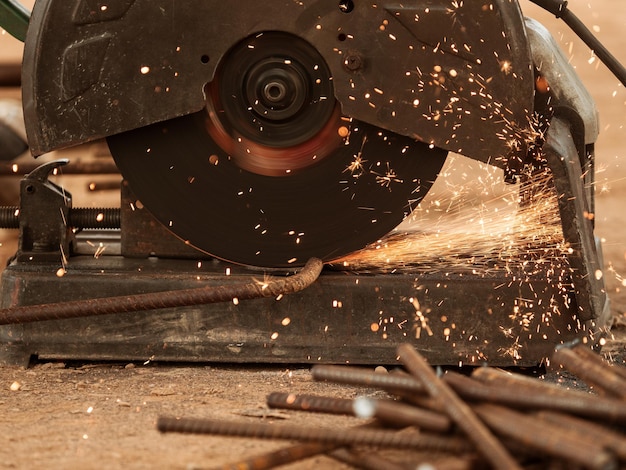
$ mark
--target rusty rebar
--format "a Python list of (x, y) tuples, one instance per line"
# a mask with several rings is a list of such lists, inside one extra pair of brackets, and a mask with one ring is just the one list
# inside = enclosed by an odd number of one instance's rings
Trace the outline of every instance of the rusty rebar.
[(474, 448), (463, 438), (452, 436), (442, 436), (423, 433), (411, 433), (377, 429), (361, 429), (353, 428), (349, 429), (290, 425), (275, 425), (267, 423), (230, 421), (210, 419), (159, 417), (157, 421), (157, 429), (161, 432), (167, 433), (172, 432), (180, 433), (262, 438), (263, 439), (281, 439), (334, 444), (342, 446), (370, 446), (405, 449), (410, 448), (454, 453), (459, 454), (470, 451)]
[(485, 459), (498, 469), (522, 469), (504, 446), (475, 414), (469, 406), (459, 398), (449, 385), (439, 379), (427, 361), (409, 344), (403, 344), (398, 347), (397, 351), (400, 361), (414, 377), (421, 381), (430, 396), (435, 399), (440, 401), (449, 417), (463, 431), (481, 453)]
[(538, 419), (556, 424), (569, 429), (573, 429), (580, 433), (589, 437), (593, 435), (593, 441), (614, 453), (620, 461), (626, 462), (626, 436), (604, 426), (600, 424), (577, 417), (562, 413), (542, 410), (534, 414)]
[(472, 373), (472, 377), (479, 380), (470, 387), (463, 387), (451, 383), (455, 378), (450, 376), (445, 379), (463, 398), (476, 401), (481, 400), (511, 406), (515, 408), (535, 409), (545, 409), (570, 413), (586, 417), (620, 423), (626, 422), (626, 402), (615, 398), (603, 397), (575, 390), (566, 390), (555, 385), (520, 377), (490, 368), (478, 368)]
[[(308, 443), (299, 443), (252, 457), (222, 465), (213, 468), (212, 470), (265, 470), (296, 462), (322, 454), (327, 454), (341, 448), (340, 444), (328, 443), (306, 442)], [(375, 428), (376, 423), (368, 423), (355, 426), (354, 429), (362, 429)]]
[(478, 367), (472, 371), (472, 377), (484, 383), (497, 384), (498, 386), (507, 385), (515, 387), (533, 387), (539, 392), (551, 394), (567, 394), (568, 391), (555, 384), (543, 381), (540, 379), (527, 376), (506, 371), (502, 369), (491, 367)]
[(563, 398), (568, 399), (574, 396), (581, 397), (588, 396), (587, 392), (565, 388), (555, 383), (544, 380), (540, 378), (530, 377), (525, 375), (509, 372), (498, 368), (488, 367), (479, 367), (472, 372), (471, 377), (486, 385), (499, 388), (516, 389), (521, 389), (513, 395), (522, 395), (522, 391), (527, 393), (531, 391), (535, 394), (558, 398)]
[(540, 421), (535, 418), (502, 406), (487, 403), (475, 405), (473, 409), (488, 426), (499, 435), (511, 438), (515, 441), (549, 455), (557, 457), (592, 470), (612, 470), (617, 468), (617, 462), (613, 456), (591, 441), (590, 436), (584, 439), (571, 432), (567, 432), (562, 428)]
[(571, 349), (575, 352), (575, 353), (585, 359), (608, 369), (612, 373), (617, 375), (626, 381), (626, 367), (623, 365), (608, 362), (607, 360), (603, 359), (601, 355), (583, 344), (582, 344)]
[[(357, 416), (364, 418), (375, 418), (386, 424), (396, 427), (402, 427), (415, 426), (422, 429), (437, 432), (445, 432), (451, 429), (451, 422), (447, 416), (428, 410), (420, 409), (403, 403), (387, 400), (362, 397), (355, 399), (349, 399), (325, 397), (304, 394), (298, 395), (281, 392), (274, 392), (267, 396), (266, 402), (269, 407), (276, 408)], [(364, 408), (365, 412), (359, 412), (357, 408)]]
[(425, 469), (438, 470), (476, 470), (485, 468), (484, 462), (479, 459), (477, 454), (467, 454), (463, 456), (426, 456), (410, 468), (413, 470)]
[(452, 423), (448, 416), (437, 412), (389, 400), (367, 398), (363, 398), (362, 401), (367, 402), (373, 411), (373, 416), (384, 423), (395, 427), (414, 426), (425, 430), (442, 433), (451, 430)]
[(321, 381), (325, 381), (342, 384), (356, 385), (368, 387), (377, 388), (388, 391), (403, 391), (421, 394), (425, 393), (424, 386), (417, 380), (411, 376), (403, 373), (396, 373), (376, 372), (366, 368), (327, 365), (317, 365), (312, 368), (311, 374), (314, 380)]
[(96, 299), (90, 299), (58, 303), (6, 308), (0, 310), (0, 325), (26, 323), (51, 320), (59, 320), (118, 313), (125, 313), (158, 309), (199, 305), (231, 301), (235, 298), (242, 300), (272, 297), (297, 292), (311, 285), (318, 277), (324, 265), (321, 260), (312, 257), (297, 274), (284, 278), (275, 278), (265, 284), (255, 281), (230, 285), (208, 286), (197, 288)]
[(351, 449), (341, 448), (328, 453), (329, 456), (341, 462), (363, 470), (409, 470), (408, 467), (389, 460), (378, 455), (370, 451), (367, 452), (363, 451), (358, 452)]
[[(587, 354), (581, 350), (579, 353), (567, 347), (559, 347), (553, 354), (552, 359), (553, 363), (557, 364), (574, 374), (589, 385), (606, 394), (625, 400), (626, 400), (626, 381), (616, 374), (606, 365), (593, 360), (586, 359)], [(587, 347), (585, 346), (577, 346), (576, 350)]]
[(316, 412), (343, 415), (354, 415), (353, 407), (355, 402), (351, 399), (349, 399), (300, 394), (299, 395), (282, 392), (271, 392), (266, 399), (266, 404), (271, 408), (288, 409), (292, 410)]
[(334, 444), (328, 444), (306, 443), (292, 446), (252, 458), (215, 467), (211, 470), (268, 470), (280, 466), (301, 461), (321, 454), (326, 454), (330, 457), (358, 468), (377, 470), (409, 470), (405, 466), (392, 462), (373, 453), (357, 452), (347, 448), (340, 448)]
[(340, 447), (335, 444), (307, 443), (305, 444), (298, 444), (239, 461), (215, 467), (213, 470), (266, 470), (307, 459), (314, 456), (332, 451)]

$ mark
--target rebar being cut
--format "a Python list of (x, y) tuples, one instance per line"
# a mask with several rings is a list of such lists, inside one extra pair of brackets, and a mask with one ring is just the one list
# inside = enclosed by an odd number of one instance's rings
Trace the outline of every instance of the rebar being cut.
[(59, 320), (117, 313), (123, 313), (206, 304), (231, 301), (235, 298), (242, 300), (261, 298), (276, 297), (282, 294), (289, 294), (302, 290), (312, 284), (320, 274), (324, 264), (318, 259), (312, 257), (297, 274), (283, 279), (276, 278), (266, 283), (253, 282), (230, 285), (215, 286), (124, 296), (28, 306), (13, 307), (0, 310), (0, 325), (26, 323), (50, 320)]

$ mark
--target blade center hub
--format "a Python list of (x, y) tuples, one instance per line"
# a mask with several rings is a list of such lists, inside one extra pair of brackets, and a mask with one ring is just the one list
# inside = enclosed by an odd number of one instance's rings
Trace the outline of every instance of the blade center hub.
[(221, 59), (214, 80), (207, 85), (207, 110), (220, 121), (218, 125), (236, 141), (243, 139), (265, 148), (290, 149), (308, 142), (323, 131), (333, 117), (336, 105), (330, 70), (321, 55), (314, 46), (301, 38), (288, 33), (272, 31), (248, 37), (237, 44)]
[(266, 99), (270, 102), (276, 103), (280, 103), (286, 96), (286, 87), (283, 83), (278, 81), (274, 81), (265, 85), (264, 90), (264, 95)]
[(305, 106), (307, 97), (310, 93), (306, 75), (295, 65), (289, 64), (285, 59), (272, 59), (262, 62), (253, 67), (245, 81), (245, 95), (248, 106), (255, 113), (258, 118), (271, 121), (284, 121), (292, 118), (301, 112)]

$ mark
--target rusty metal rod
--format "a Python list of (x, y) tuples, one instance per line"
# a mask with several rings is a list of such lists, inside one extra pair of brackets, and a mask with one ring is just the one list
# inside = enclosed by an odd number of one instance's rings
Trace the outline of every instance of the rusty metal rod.
[(215, 467), (213, 470), (266, 470), (307, 459), (307, 458), (326, 453), (336, 449), (340, 446), (336, 444), (307, 443), (305, 444), (298, 444), (236, 462)]
[[(321, 454), (325, 454), (340, 448), (339, 444), (318, 443), (314, 442), (312, 443), (300, 443), (290, 446), (235, 462), (214, 467), (212, 470), (265, 470), (296, 462)], [(376, 426), (376, 423), (366, 423), (368, 424), (358, 425), (353, 429), (367, 429)]]
[[(470, 376), (475, 379), (486, 385), (497, 387), (503, 387), (512, 389), (519, 388), (526, 392), (531, 391), (537, 394), (553, 397), (572, 398), (572, 396), (588, 396), (587, 392), (569, 389), (561, 386), (556, 383), (547, 381), (540, 378), (531, 377), (520, 374), (515, 374), (498, 368), (488, 367), (481, 367), (474, 370)], [(521, 391), (516, 394), (520, 395)]]
[(562, 413), (547, 411), (546, 410), (535, 413), (538, 419), (556, 424), (569, 429), (574, 429), (578, 432), (588, 437), (593, 437), (593, 441), (614, 453), (620, 461), (626, 462), (626, 436), (597, 423), (588, 421), (584, 419)]
[(494, 468), (503, 469), (522, 469), (504, 446), (475, 414), (467, 403), (462, 401), (449, 385), (439, 379), (429, 364), (415, 349), (412, 345), (406, 343), (399, 346), (397, 350), (400, 361), (414, 377), (421, 381), (430, 396), (441, 403), (448, 415), (475, 445), (485, 459), (492, 464)]
[(302, 394), (297, 395), (283, 392), (271, 392), (266, 399), (266, 404), (271, 408), (288, 409), (292, 410), (316, 412), (343, 415), (354, 415), (353, 409), (354, 403), (353, 399), (348, 399)]
[(125, 313), (168, 308), (181, 307), (231, 301), (235, 298), (241, 300), (274, 297), (299, 291), (311, 285), (318, 277), (324, 265), (321, 260), (312, 257), (297, 274), (283, 279), (274, 278), (266, 283), (252, 282), (218, 286), (210, 286), (197, 288), (96, 299), (91, 299), (39, 305), (13, 307), (0, 309), (0, 325), (28, 323), (51, 320), (59, 320), (118, 313)]
[(591, 441), (588, 437), (584, 439), (566, 431), (562, 428), (538, 420), (534, 417), (501, 406), (490, 404), (478, 404), (472, 408), (488, 426), (499, 435), (511, 438), (515, 441), (549, 455), (557, 457), (592, 470), (610, 470), (617, 469), (617, 462), (613, 456)]
[[(386, 424), (396, 427), (403, 427), (414, 426), (427, 430), (437, 432), (445, 432), (451, 429), (450, 419), (445, 415), (428, 410), (420, 409), (400, 402), (362, 397), (355, 399), (331, 398), (304, 394), (298, 395), (281, 392), (274, 392), (267, 396), (267, 405), (272, 408), (277, 408), (358, 416), (364, 418), (375, 418)], [(364, 412), (359, 413), (358, 408), (363, 408)]]
[(422, 433), (410, 433), (376, 429), (349, 429), (292, 425), (274, 425), (269, 423), (229, 421), (210, 419), (159, 417), (157, 421), (157, 429), (164, 433), (173, 432), (180, 433), (262, 438), (263, 439), (281, 439), (334, 444), (345, 446), (372, 446), (403, 449), (421, 449), (462, 454), (472, 450), (473, 446), (463, 438), (453, 436), (449, 437)]
[[(570, 460), (575, 460), (579, 463), (586, 462), (587, 468), (614, 468), (614, 458), (600, 455), (604, 446), (590, 428), (588, 431), (580, 427), (580, 432), (572, 427), (556, 428), (539, 420), (520, 413), (511, 409), (507, 419), (502, 418), (503, 413), (494, 413), (488, 417), (478, 413), (494, 430), (503, 436), (513, 437), (511, 441), (507, 441), (507, 447), (511, 449), (513, 444), (527, 453), (532, 448), (542, 449), (552, 455), (564, 458), (565, 453)], [(502, 401), (517, 407), (517, 403), (521, 400), (525, 402), (525, 397), (540, 397), (544, 383), (538, 382), (539, 386), (534, 385), (535, 380), (522, 376), (509, 378), (519, 382), (517, 387), (508, 386), (488, 387), (484, 384), (473, 379), (454, 372), (448, 372), (444, 377), (445, 381), (462, 395), (483, 402), (495, 402)], [(548, 400), (563, 400), (563, 396), (559, 394), (555, 396), (549, 395)], [(506, 379), (510, 374), (506, 375), (497, 370), (496, 376), (501, 376)], [(483, 404), (472, 404), (474, 409), (480, 410)], [(593, 442), (587, 444), (590, 436), (594, 436)], [(498, 419), (503, 420), (495, 424), (491, 421)], [(535, 409), (534, 405), (521, 408)], [(596, 397), (585, 394), (588, 398), (595, 399)], [(509, 429), (513, 422), (515, 429)], [(497, 425), (505, 431), (498, 431)], [(516, 419), (521, 415), (525, 419)], [(542, 429), (536, 430), (537, 425)], [(533, 422), (526, 425), (529, 420)], [(504, 407), (497, 405), (499, 409)]]
[(611, 363), (602, 358), (602, 356), (594, 351), (592, 349), (581, 344), (582, 345), (577, 346), (572, 349), (576, 354), (585, 359), (594, 363), (602, 366), (606, 368), (611, 372), (617, 375), (626, 381), (626, 367), (622, 365), (618, 364)]
[(418, 470), (422, 469), (435, 470), (476, 470), (485, 468), (484, 461), (480, 460), (477, 454), (467, 454), (463, 456), (426, 456), (417, 463), (411, 466), (411, 470)]
[[(470, 388), (451, 382), (455, 380), (448, 374), (444, 375), (442, 380), (450, 385), (460, 397), (466, 400), (477, 401), (487, 401), (523, 409), (547, 409), (566, 412), (597, 419), (607, 419), (613, 422), (622, 422), (626, 420), (626, 403), (616, 399), (592, 396), (585, 392), (564, 389), (554, 384), (488, 367), (482, 367), (474, 370), (471, 377), (477, 379)], [(312, 369), (313, 379), (381, 388), (399, 396), (417, 406), (437, 411), (442, 411), (442, 407), (432, 403), (423, 395), (425, 387), (414, 378), (398, 374), (388, 374), (373, 372), (361, 368), (342, 366), (323, 366), (319, 365)]]
[(532, 387), (536, 388), (538, 392), (542, 392), (550, 394), (558, 394), (563, 395), (569, 392), (553, 383), (543, 381), (539, 379), (519, 374), (515, 374), (495, 367), (479, 367), (474, 369), (471, 375), (473, 378), (485, 383), (491, 383), (499, 385), (508, 385), (516, 387)]
[[(626, 381), (609, 369), (608, 365), (598, 363), (585, 357), (586, 353), (581, 350), (578, 354), (572, 349), (565, 347), (560, 347), (553, 353), (552, 362), (561, 366), (581, 379), (589, 385), (608, 395), (626, 400)], [(579, 350), (586, 346), (579, 346), (574, 349)]]
[(393, 393), (404, 402), (421, 409), (431, 410), (431, 411), (444, 414), (445, 416), (445, 410), (440, 400), (436, 400), (429, 396), (413, 395), (409, 393), (402, 391), (398, 391)]
[(424, 394), (425, 390), (423, 385), (413, 377), (407, 374), (393, 373), (375, 372), (369, 369), (355, 367), (324, 365), (317, 365), (312, 368), (311, 374), (314, 380), (321, 381), (325, 381), (342, 384), (357, 385), (375, 388), (379, 388), (388, 391), (400, 390), (418, 394)]
[(452, 423), (448, 416), (444, 414), (394, 401), (368, 398), (362, 398), (360, 401), (365, 403), (373, 409), (373, 416), (383, 423), (397, 427), (413, 426), (430, 431), (443, 433), (449, 431), (452, 427)]
[(433, 401), (433, 399), (427, 396), (423, 384), (410, 375), (404, 372), (381, 373), (368, 369), (351, 366), (316, 365), (312, 369), (313, 380), (325, 381), (342, 384), (357, 385), (382, 389), (421, 409), (431, 410), (438, 413), (445, 414), (443, 407)]
[(590, 418), (622, 423), (626, 421), (626, 402), (618, 399), (598, 396), (575, 390), (566, 390), (555, 385), (529, 379), (525, 377), (520, 378), (495, 369), (485, 368), (478, 368), (472, 374), (472, 378), (479, 379), (471, 387), (467, 387), (450, 383), (454, 378), (446, 377), (446, 381), (454, 387), (460, 395), (469, 400), (481, 400), (511, 406), (516, 408), (537, 409), (546, 409), (570, 413)]
[(396, 463), (377, 455), (371, 451), (365, 452), (366, 451), (357, 452), (351, 449), (341, 448), (327, 454), (334, 459), (360, 469), (369, 470), (409, 470), (409, 467)]

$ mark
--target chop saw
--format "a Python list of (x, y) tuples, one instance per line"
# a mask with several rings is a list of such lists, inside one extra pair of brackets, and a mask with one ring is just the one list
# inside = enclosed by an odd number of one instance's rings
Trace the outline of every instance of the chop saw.
[[(424, 272), (417, 261), (412, 272), (376, 274), (326, 268), (316, 284), (298, 294), (262, 300), (151, 309), (137, 312), (23, 323), (15, 314), (1, 332), (6, 362), (31, 357), (291, 362), (392, 362), (397, 342), (410, 340), (436, 363), (539, 364), (555, 344), (578, 338), (594, 342), (609, 318), (600, 251), (593, 233), (594, 144), (599, 131), (594, 103), (543, 25), (524, 17), (517, 1), (418, 0), (406, 3), (351, 0), (235, 2), (147, 0), (37, 0), (31, 14), (6, 0), (0, 4), (5, 29), (26, 41), (22, 69), (22, 96), (28, 143), (34, 156), (104, 138), (123, 179), (120, 210), (113, 217), (93, 217), (72, 207), (71, 196), (47, 178), (65, 162), (47, 164), (24, 178), (20, 211), (7, 211), (5, 225), (20, 227), (19, 251), (3, 275), (2, 302), (6, 311), (14, 307), (182, 289), (199, 283), (214, 286), (269, 273), (280, 276), (298, 271), (313, 257), (329, 265), (385, 236), (419, 205), (438, 176), (450, 151), (501, 169), (506, 181), (517, 185), (546, 170), (555, 189), (567, 255), (540, 269), (511, 268), (480, 275)], [(81, 239), (89, 230), (120, 229), (120, 252), (116, 256), (96, 258), (81, 253)], [(567, 2), (540, 2), (558, 16), (567, 13)]]

